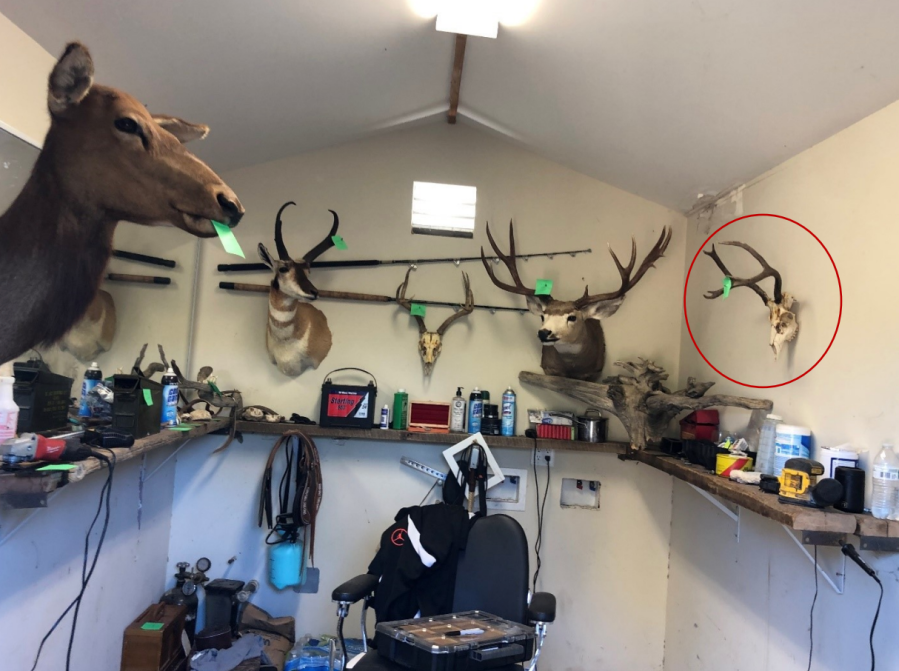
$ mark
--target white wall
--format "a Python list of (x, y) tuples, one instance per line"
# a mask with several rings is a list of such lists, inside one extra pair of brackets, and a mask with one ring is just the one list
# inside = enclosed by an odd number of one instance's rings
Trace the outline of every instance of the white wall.
[[(899, 364), (893, 343), (899, 320), (888, 294), (897, 243), (895, 189), (899, 175), (894, 148), (899, 135), (899, 104), (894, 104), (805, 152), (747, 185), (742, 194), (743, 213), (776, 213), (796, 219), (813, 230), (829, 248), (841, 274), (844, 305), (840, 331), (829, 354), (811, 374), (789, 386), (750, 393), (774, 399), (775, 411), (789, 422), (811, 427), (817, 445), (850, 444), (875, 451), (883, 440), (896, 440), (895, 385)], [(740, 543), (735, 542), (730, 521), (684, 485), (675, 485), (665, 669), (804, 669), (808, 651), (808, 614), (814, 588), (811, 566), (778, 525), (744, 512)], [(818, 247), (797, 231), (764, 223), (718, 237), (748, 240), (784, 274), (785, 289), (794, 291), (802, 304), (798, 313), (802, 327), (792, 352), (776, 365), (766, 345), (766, 315), (760, 301), (746, 289), (736, 289), (725, 305), (700, 298), (703, 289), (720, 286), (721, 277), (708, 259), (698, 260), (689, 287), (688, 303), (691, 324), (702, 336), (704, 353), (731, 376), (766, 385), (793, 377), (820, 355), (832, 335), (837, 307), (835, 278)], [(839, 597), (823, 584), (816, 609), (815, 669), (868, 668), (867, 636), (876, 603), (876, 585), (850, 562), (845, 595)], [(893, 634), (899, 621), (895, 575), (899, 565), (897, 555), (861, 553), (883, 577), (887, 592), (875, 642), (879, 669), (899, 665), (899, 651)], [(687, 239), (687, 263), (710, 232), (737, 214), (732, 204), (724, 204), (711, 221), (691, 219)], [(697, 353), (685, 332), (682, 338), (681, 377), (716, 378)], [(715, 389), (725, 393), (747, 393), (745, 389), (721, 379)], [(821, 550), (822, 560), (836, 567), (836, 551)], [(733, 259), (740, 250), (719, 247), (719, 253)], [(734, 326), (725, 334), (722, 318), (732, 316)], [(730, 427), (739, 430), (739, 418), (730, 414)]]
[[(272, 248), (274, 214), (283, 202), (294, 199), (299, 205), (284, 212), (287, 248), (298, 257), (326, 234), (330, 223), (329, 207), (339, 212), (350, 259), (474, 255), (485, 241), (483, 225), (489, 219), (504, 242), (508, 218), (515, 218), (520, 252), (593, 247), (594, 255), (521, 264), (523, 279), (552, 278), (559, 296), (577, 297), (588, 281), (593, 291), (615, 286), (618, 276), (606, 251), (606, 241), (626, 255), (631, 234), (644, 254), (666, 224), (676, 229), (667, 257), (650, 271), (606, 327), (610, 360), (647, 354), (677, 373), (683, 217), (670, 211), (556, 165), (470, 127), (440, 123), (238, 171), (225, 176), (249, 211), (236, 233), (248, 253), (262, 240)], [(557, 454), (547, 510), (541, 588), (557, 592), (560, 609), (546, 652), (547, 667), (558, 671), (603, 666), (647, 671), (661, 669), (671, 487), (668, 477), (608, 455)], [(218, 290), (219, 280), (236, 278), (215, 272), (219, 262), (233, 262), (214, 240), (203, 244), (195, 365), (213, 365), (226, 385), (239, 384), (248, 402), (265, 404), (283, 413), (299, 412), (317, 418), (321, 379), (328, 370), (351, 364), (377, 374), (381, 403), (402, 386), (416, 399), (449, 400), (457, 385), (487, 387), (497, 399), (508, 382), (520, 393), (519, 431), (526, 407), (576, 407), (571, 401), (521, 388), (516, 382), (518, 370), (539, 370), (538, 318), (478, 311), (449, 330), (430, 383), (423, 381), (416, 345), (418, 332), (409, 316), (395, 307), (318, 301), (334, 332), (334, 347), (320, 369), (291, 380), (269, 363), (264, 345), (267, 298)], [(207, 554), (218, 568), (235, 555), (238, 559), (226, 574), (245, 580), (256, 577), (264, 584), (259, 603), (278, 614), (296, 614), (301, 632), (326, 633), (335, 625), (330, 589), (366, 568), (381, 534), (400, 507), (419, 503), (432, 483), (399, 465), (399, 456), (409, 455), (442, 469), (438, 447), (322, 441), (325, 493), (316, 546), (316, 563), (321, 569), (322, 583), (319, 595), (275, 594), (266, 581), (263, 535), (255, 526), (257, 491), (271, 439), (249, 437), (220, 456), (208, 457), (219, 441), (211, 439), (179, 456), (170, 564)], [(412, 180), (477, 185), (478, 192), (477, 238), (467, 241), (410, 235)], [(319, 288), (393, 294), (406, 269), (398, 268), (314, 273)], [(460, 270), (450, 265), (423, 267), (413, 274), (410, 287), (416, 296), (457, 301), (461, 292)], [(598, 512), (560, 509), (559, 488), (562, 476), (602, 481), (602, 509)], [(477, 302), (523, 306), (525, 301), (494, 288), (480, 264), (466, 264)], [(537, 535), (533, 479), (529, 478), (529, 509), (519, 517), (532, 543)], [(530, 452), (503, 450), (501, 465), (526, 469)], [(429, 309), (428, 324), (437, 324), (449, 311)], [(241, 280), (268, 283), (266, 273)], [(615, 422), (612, 437), (624, 438), (623, 429)], [(324, 258), (341, 258), (335, 250)]]

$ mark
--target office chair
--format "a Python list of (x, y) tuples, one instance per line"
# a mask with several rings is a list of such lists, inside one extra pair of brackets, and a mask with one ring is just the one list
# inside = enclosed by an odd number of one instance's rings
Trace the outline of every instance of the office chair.
[[(529, 605), (527, 601), (529, 575), (527, 538), (519, 523), (507, 515), (494, 515), (477, 519), (469, 533), (466, 550), (459, 555), (453, 607), (452, 612), (479, 610), (516, 622), (536, 626), (536, 648), (534, 656), (530, 662), (509, 665), (495, 671), (520, 671), (524, 669), (536, 670), (548, 623), (554, 622), (556, 604), (554, 595), (544, 592), (534, 593)], [(377, 651), (369, 649), (366, 631), (366, 616), (379, 576), (366, 574), (358, 576), (342, 584), (332, 592), (332, 600), (338, 604), (337, 634), (344, 652), (343, 624), (352, 604), (363, 601), (361, 617), (363, 646), (367, 654), (353, 666), (354, 671), (402, 671), (403, 667), (378, 655)]]

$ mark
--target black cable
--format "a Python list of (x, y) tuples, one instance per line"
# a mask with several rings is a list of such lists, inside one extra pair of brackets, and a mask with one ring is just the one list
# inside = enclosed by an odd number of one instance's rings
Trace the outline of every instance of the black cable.
[[(86, 535), (85, 542), (85, 551), (83, 560), (81, 589), (75, 598), (62, 613), (42, 639), (37, 652), (31, 671), (36, 669), (45, 643), (70, 611), (75, 608), (67, 651), (66, 664), (66, 671), (70, 669), (71, 655), (81, 602), (90, 580), (95, 570), (107, 531), (111, 514), (111, 492), (116, 459), (115, 453), (110, 449), (111, 459), (100, 452), (92, 451), (93, 456), (105, 462), (108, 468), (108, 473), (106, 481), (101, 489), (98, 509)], [(105, 520), (89, 571), (87, 567), (89, 556), (89, 539), (105, 504)]]
[(551, 475), (550, 459), (546, 458), (547, 474), (547, 478), (543, 495), (542, 504), (540, 499), (539, 482), (537, 468), (537, 439), (535, 436), (532, 463), (533, 467), (535, 484), (537, 505), (538, 531), (535, 542), (536, 568), (533, 578), (533, 593), (537, 593), (537, 580), (542, 564), (540, 554), (542, 546), (542, 538), (544, 515)]
[(881, 608), (884, 591), (881, 581), (876, 576), (872, 576), (877, 583), (880, 589), (880, 594), (877, 607), (870, 631), (869, 641), (871, 656), (871, 671), (875, 671), (874, 635), (876, 626)]
[(815, 587), (815, 591), (810, 611), (810, 630), (809, 628), (810, 643), (808, 667), (808, 671), (811, 669), (813, 648), (813, 618), (814, 610), (818, 595), (818, 561), (817, 556), (818, 546), (814, 545), (814, 567)]

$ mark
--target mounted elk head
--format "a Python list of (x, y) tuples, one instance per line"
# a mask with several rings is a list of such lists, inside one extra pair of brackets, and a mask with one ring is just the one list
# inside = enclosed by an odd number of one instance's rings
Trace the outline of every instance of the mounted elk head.
[(0, 219), (0, 290), (8, 299), (0, 326), (0, 361), (9, 360), (34, 346), (56, 343), (83, 316), (93, 300), (112, 249), (112, 237), (118, 221), (125, 220), (145, 225), (173, 225), (201, 238), (215, 236), (212, 219), (235, 227), (245, 211), (233, 191), (211, 170), (183, 147), (181, 143), (205, 136), (209, 128), (168, 116), (151, 115), (142, 103), (125, 92), (93, 83), (94, 66), (88, 50), (79, 43), (69, 43), (49, 77), (48, 97), (51, 125), (32, 173), (21, 193)]
[[(703, 252), (712, 259), (724, 275), (731, 280), (730, 288), (747, 287), (753, 290), (761, 299), (769, 311), (770, 332), (768, 345), (772, 348), (776, 361), (785, 343), (793, 341), (798, 333), (799, 327), (796, 315), (791, 311), (795, 298), (782, 290), (782, 279), (779, 272), (770, 266), (760, 254), (747, 244), (737, 241), (720, 242), (720, 244), (741, 247), (761, 264), (763, 270), (756, 275), (747, 279), (733, 277), (718, 255), (713, 243), (711, 252)], [(770, 297), (758, 284), (768, 277), (774, 278), (774, 297)], [(708, 299), (714, 299), (725, 294), (723, 288), (706, 292), (704, 296)]]
[[(419, 315), (411, 315), (417, 320), (420, 336), (418, 348), (423, 363), (425, 376), (430, 376), (434, 365), (442, 350), (442, 338), (449, 326), (458, 319), (471, 313), (474, 308), (474, 300), (468, 275), (463, 272), (463, 283), (465, 291), (465, 303), (461, 305), (460, 309), (446, 319), (436, 331), (430, 331), (426, 326), (424, 318)], [(397, 303), (411, 313), (413, 300), (406, 298), (409, 276), (413, 268), (409, 267), (406, 273), (404, 281), (397, 289), (396, 298)]]
[(514, 284), (500, 282), (481, 247), (482, 263), (494, 284), (505, 291), (526, 297), (529, 310), (541, 318), (542, 326), (537, 335), (543, 345), (541, 366), (545, 374), (584, 380), (592, 380), (599, 376), (604, 365), (605, 349), (604, 336), (600, 320), (614, 314), (621, 305), (626, 295), (665, 252), (671, 238), (671, 229), (664, 228), (658, 240), (638, 268), (634, 271), (637, 252), (636, 242), (632, 238), (632, 251), (628, 266), (622, 266), (616, 254), (609, 249), (621, 279), (620, 288), (610, 292), (591, 295), (586, 287), (583, 296), (574, 301), (557, 300), (549, 296), (537, 296), (534, 288), (529, 288), (521, 281), (517, 268), (513, 226), (510, 220), (509, 232), (510, 250), (508, 255), (502, 253), (487, 226), (487, 236), (497, 258), (506, 265)]
[(266, 344), (271, 360), (282, 373), (291, 376), (299, 375), (309, 368), (316, 369), (331, 350), (332, 339), (326, 316), (308, 303), (318, 298), (318, 291), (309, 278), (312, 262), (327, 250), (334, 246), (333, 236), (337, 234), (339, 223), (338, 215), (332, 209), (333, 223), (329, 234), (299, 260), (291, 258), (283, 241), (281, 216), (286, 207), (296, 204), (291, 201), (283, 205), (278, 211), (275, 227), (275, 241), (279, 259), (273, 258), (263, 243), (259, 243), (258, 250), (262, 261), (275, 272), (269, 290), (269, 311), (266, 332)]

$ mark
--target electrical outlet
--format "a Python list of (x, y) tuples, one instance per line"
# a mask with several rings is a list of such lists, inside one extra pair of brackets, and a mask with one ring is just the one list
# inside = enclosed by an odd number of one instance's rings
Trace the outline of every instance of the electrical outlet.
[(550, 467), (554, 466), (554, 450), (550, 449), (541, 448), (537, 448), (535, 455), (535, 461), (536, 465), (541, 466), (546, 465), (546, 457), (549, 457), (549, 465)]

